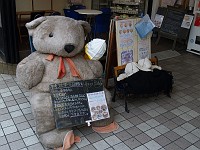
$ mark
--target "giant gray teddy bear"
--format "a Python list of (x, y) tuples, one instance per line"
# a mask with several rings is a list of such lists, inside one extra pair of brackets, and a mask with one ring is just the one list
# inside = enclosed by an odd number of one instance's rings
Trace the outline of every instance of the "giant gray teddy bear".
[[(19, 84), (26, 88), (31, 90), (32, 94), (30, 101), (34, 117), (36, 124), (36, 130), (41, 142), (48, 148), (53, 148), (61, 146), (65, 135), (65, 134), (72, 129), (64, 129), (60, 130), (56, 129), (54, 117), (52, 107), (52, 102), (49, 90), (49, 84), (68, 82), (80, 80), (84, 80), (97, 78), (101, 77), (103, 71), (101, 63), (98, 61), (96, 61), (85, 59), (82, 53), (84, 47), (85, 41), (85, 37), (90, 31), (90, 26), (87, 22), (83, 21), (79, 21), (69, 18), (62, 16), (47, 16), (38, 18), (26, 24), (30, 37), (31, 35), (33, 40), (33, 45), (36, 50), (37, 51), (32, 53), (18, 64), (16, 72), (16, 76)], [(65, 58), (71, 58), (77, 69), (81, 78), (74, 77), (70, 71), (70, 68)], [(111, 118), (99, 121), (92, 125), (101, 126), (108, 125), (113, 122), (112, 116)], [(64, 58), (63, 60), (66, 73), (64, 75), (62, 71), (59, 76), (58, 70), (60, 63), (60, 57)], [(111, 98), (110, 92), (104, 89), (108, 103), (108, 106)]]

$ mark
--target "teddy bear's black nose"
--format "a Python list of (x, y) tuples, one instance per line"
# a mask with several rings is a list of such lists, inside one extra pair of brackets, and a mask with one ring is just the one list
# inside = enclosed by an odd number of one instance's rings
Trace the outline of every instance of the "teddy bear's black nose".
[(75, 46), (70, 44), (66, 45), (65, 44), (64, 48), (66, 52), (71, 53), (75, 48)]

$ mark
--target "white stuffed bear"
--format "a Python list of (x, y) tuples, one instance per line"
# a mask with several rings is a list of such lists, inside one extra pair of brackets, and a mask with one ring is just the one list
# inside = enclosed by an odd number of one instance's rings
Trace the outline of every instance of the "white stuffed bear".
[[(65, 134), (72, 129), (64, 129), (60, 130), (56, 129), (53, 111), (52, 106), (52, 102), (49, 90), (49, 85), (51, 84), (75, 81), (79, 80), (83, 80), (92, 79), (101, 77), (103, 71), (101, 63), (97, 61), (85, 59), (82, 52), (84, 47), (85, 41), (85, 37), (90, 31), (90, 26), (87, 22), (83, 21), (79, 21), (63, 16), (47, 16), (38, 18), (26, 24), (29, 34), (32, 38), (33, 45), (36, 51), (32, 53), (18, 64), (16, 72), (16, 76), (19, 84), (23, 86), (32, 91), (32, 96), (30, 100), (31, 105), (34, 118), (36, 122), (36, 130), (41, 142), (48, 148), (53, 148), (61, 146), (65, 135)], [(108, 125), (113, 122), (112, 116), (110, 119), (101, 120), (96, 123), (96, 126), (101, 126)], [(111, 99), (110, 92), (104, 89), (106, 95), (108, 106)]]

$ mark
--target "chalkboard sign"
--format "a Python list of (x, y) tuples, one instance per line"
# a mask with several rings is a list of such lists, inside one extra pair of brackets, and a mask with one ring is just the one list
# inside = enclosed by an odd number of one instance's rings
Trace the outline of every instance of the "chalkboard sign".
[(167, 12), (165, 16), (161, 27), (161, 31), (164, 32), (169, 33), (178, 37), (181, 37), (182, 32), (181, 27), (182, 22), (185, 14), (185, 11), (183, 10), (172, 7), (168, 7), (167, 10)]
[(91, 80), (83, 80), (77, 81), (50, 85), (50, 91), (52, 99), (54, 114), (55, 118), (56, 126), (59, 129), (67, 127), (77, 126), (78, 125), (85, 124), (87, 120), (91, 120), (91, 115), (89, 106), (88, 102), (87, 93), (92, 93), (96, 92), (103, 91), (103, 84), (101, 79), (93, 79)]

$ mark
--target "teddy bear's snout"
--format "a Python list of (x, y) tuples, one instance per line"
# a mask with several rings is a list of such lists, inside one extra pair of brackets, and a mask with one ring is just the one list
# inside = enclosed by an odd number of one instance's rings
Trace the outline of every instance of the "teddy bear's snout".
[(66, 45), (65, 44), (64, 48), (67, 53), (71, 53), (75, 48), (75, 46), (70, 44)]

